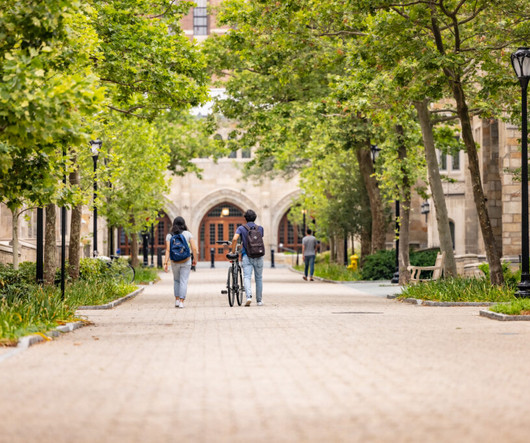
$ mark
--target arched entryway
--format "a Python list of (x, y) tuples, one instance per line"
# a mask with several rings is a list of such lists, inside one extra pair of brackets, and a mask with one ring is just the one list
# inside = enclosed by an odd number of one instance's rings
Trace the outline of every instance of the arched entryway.
[(290, 252), (296, 251), (301, 252), (303, 233), (302, 234), (303, 228), (302, 226), (298, 227), (297, 225), (291, 223), (288, 218), (289, 210), (283, 216), (280, 221), (278, 229), (278, 251), (281, 252), (285, 251)]
[(214, 249), (214, 260), (225, 260), (227, 249), (215, 243), (219, 240), (232, 240), (237, 227), (245, 223), (245, 220), (243, 216), (244, 212), (238, 207), (229, 203), (221, 203), (209, 210), (202, 220), (199, 227), (199, 260), (211, 261), (211, 249)]

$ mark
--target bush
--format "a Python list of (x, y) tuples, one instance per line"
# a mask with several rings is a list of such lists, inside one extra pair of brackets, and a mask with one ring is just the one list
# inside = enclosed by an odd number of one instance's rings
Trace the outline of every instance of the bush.
[[(505, 284), (508, 288), (516, 289), (521, 279), (521, 271), (520, 269), (514, 272), (511, 269), (508, 263), (502, 263), (502, 267)], [(484, 274), (486, 279), (490, 281), (490, 272), (488, 263), (480, 263), (479, 268)]]
[(330, 251), (324, 251), (324, 252), (317, 254), (315, 258), (315, 264), (320, 263), (330, 263), (330, 259), (331, 253)]
[(514, 290), (508, 287), (502, 287), (492, 286), (486, 278), (470, 278), (456, 277), (454, 278), (448, 278), (411, 285), (404, 288), (399, 298), (412, 298), (435, 301), (446, 302), (502, 302), (514, 300)]
[(4, 300), (8, 303), (13, 303), (19, 300), (26, 299), (36, 286), (36, 274), (35, 267), (32, 263), (23, 262), (18, 270), (13, 269), (12, 265), (8, 265), (0, 264), (0, 298)]
[(502, 313), (508, 315), (530, 315), (530, 299), (524, 298), (520, 298), (522, 299), (517, 299), (508, 304), (500, 304), (492, 306), (490, 310), (498, 313)]
[(392, 279), (396, 269), (396, 255), (395, 250), (382, 250), (370, 255), (369, 255), (364, 259), (364, 263), (361, 272), (362, 280), (387, 280)]
[(436, 248), (437, 249), (431, 249), (419, 251), (410, 251), (410, 265), (415, 266), (434, 266), (436, 262), (436, 258), (440, 250)]

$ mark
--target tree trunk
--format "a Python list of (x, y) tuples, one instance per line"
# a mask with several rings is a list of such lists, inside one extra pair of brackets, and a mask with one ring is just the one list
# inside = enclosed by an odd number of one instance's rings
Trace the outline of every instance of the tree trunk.
[(369, 231), (363, 229), (361, 232), (361, 249), (360, 260), (359, 262), (360, 264), (361, 269), (363, 265), (366, 257), (370, 254), (371, 246), (371, 235)]
[(431, 120), (428, 108), (428, 100), (414, 102), (417, 111), (423, 139), (428, 172), (428, 178), (434, 204), (436, 211), (436, 218), (441, 251), (445, 253), (445, 275), (450, 276), (457, 276), (456, 264), (454, 256), (453, 245), (450, 231), (448, 214), (436, 152)]
[(132, 235), (131, 233), (131, 242), (130, 246), (131, 254), (131, 265), (136, 269), (139, 265), (138, 256), (139, 252), (138, 241), (138, 235), (137, 233), (133, 233)]
[(490, 275), (491, 283), (498, 286), (502, 285), (504, 281), (501, 262), (489, 216), (481, 180), (479, 162), (477, 151), (472, 131), (471, 122), (463, 88), (462, 88), (459, 75), (451, 84), (455, 101), (457, 105), (457, 113), (461, 122), (462, 136), (467, 151), (468, 161), (475, 204), (479, 220), (486, 251), (487, 258), (490, 269)]
[[(461, 134), (466, 148), (473, 192), (474, 200), (478, 216), (490, 271), (490, 279), (492, 284), (498, 286), (503, 284), (504, 280), (500, 258), (496, 244), (488, 213), (481, 181), (478, 156), (471, 125), (471, 120), (462, 84), (462, 76), (457, 72), (446, 66), (443, 71), (452, 90), (453, 97), (456, 103), (456, 109), (461, 125)], [(431, 12), (431, 16), (432, 30), (437, 48), (441, 55), (445, 55), (445, 51), (441, 34), (434, 12)], [(460, 45), (459, 36), (458, 37), (454, 44)]]
[(56, 251), (57, 247), (56, 242), (56, 207), (53, 203), (46, 206), (45, 212), (46, 214), (45, 219), (45, 235), (44, 258), (44, 281), (46, 285), (50, 285), (54, 284), (57, 264)]
[[(79, 278), (80, 260), (80, 241), (81, 233), (82, 211), (82, 205), (77, 205), (72, 208), (71, 218), (70, 237), (68, 257), (69, 261), (69, 275), (73, 280), (77, 280)], [(72, 187), (79, 185), (79, 170), (77, 169), (70, 174), (69, 180)]]
[(385, 249), (386, 226), (384, 214), (384, 209), (377, 182), (373, 175), (374, 173), (370, 148), (370, 142), (363, 143), (356, 149), (356, 153), (359, 166), (366, 188), (369, 200), (372, 219), (372, 236), (371, 253)]
[(19, 214), (18, 209), (19, 208), (11, 210), (12, 216), (12, 243), (13, 265), (13, 269), (17, 270), (19, 267), (19, 238), (18, 234), (19, 220)]
[(399, 139), (398, 156), (401, 167), (403, 177), (402, 181), (400, 203), (401, 207), (400, 214), (399, 245), (400, 245), (398, 258), (399, 280), (399, 285), (405, 285), (409, 283), (410, 279), (410, 273), (408, 269), (410, 262), (409, 248), (410, 238), (409, 231), (411, 193), (411, 188), (406, 169), (404, 165), (407, 157), (407, 150), (406, 146), (403, 142), (404, 131), (402, 125), (397, 125), (396, 130)]

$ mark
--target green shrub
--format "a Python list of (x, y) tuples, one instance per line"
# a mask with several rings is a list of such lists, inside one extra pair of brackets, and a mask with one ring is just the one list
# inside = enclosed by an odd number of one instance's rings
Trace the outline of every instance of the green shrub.
[(159, 271), (155, 268), (146, 268), (142, 267), (135, 270), (135, 283), (138, 284), (145, 284), (157, 280)]
[(18, 270), (13, 269), (12, 265), (8, 265), (0, 264), (0, 298), (5, 300), (8, 303), (14, 303), (15, 301), (27, 298), (29, 293), (36, 287), (36, 277), (35, 268), (23, 262)]
[[(521, 279), (521, 271), (519, 268), (517, 271), (513, 272), (510, 267), (508, 263), (502, 263), (503, 277), (504, 277), (505, 285), (515, 290)], [(490, 281), (490, 276), (489, 263), (480, 263), (479, 268), (484, 274), (486, 279)]]
[(331, 253), (330, 251), (325, 251), (321, 253), (318, 253), (315, 258), (315, 264), (320, 263), (330, 263), (330, 259)]
[(530, 315), (530, 299), (524, 298), (516, 299), (507, 304), (500, 304), (492, 306), (490, 309), (492, 311), (509, 315)]
[[(314, 276), (322, 278), (329, 280), (338, 281), (357, 281), (361, 279), (361, 276), (359, 272), (354, 272), (348, 269), (343, 265), (338, 264), (334, 263), (317, 263), (316, 262)], [(304, 271), (304, 265), (294, 266), (295, 270)]]
[(398, 298), (413, 298), (427, 300), (446, 302), (502, 302), (514, 300), (514, 289), (507, 287), (499, 287), (491, 285), (489, 281), (485, 278), (469, 278), (458, 277), (454, 278), (448, 278), (406, 286)]
[(431, 249), (419, 251), (410, 251), (410, 265), (415, 266), (434, 266), (436, 261), (437, 254), (440, 252), (438, 248), (434, 249)]
[(369, 255), (364, 259), (364, 263), (361, 272), (362, 280), (388, 280), (392, 278), (396, 269), (396, 255), (395, 250), (382, 250), (370, 255)]

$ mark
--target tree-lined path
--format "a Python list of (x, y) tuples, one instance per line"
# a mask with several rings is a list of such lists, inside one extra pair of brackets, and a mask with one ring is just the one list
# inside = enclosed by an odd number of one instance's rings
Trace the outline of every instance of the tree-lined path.
[(0, 363), (1, 407), (0, 442), (280, 442), (355, 441), (364, 442), (527, 441), (530, 404), (526, 397), (530, 387), (530, 325), (526, 322), (502, 323), (478, 317), (478, 308), (431, 308), (408, 305), (385, 299), (379, 287), (376, 295), (363, 293), (363, 283), (350, 286), (319, 282), (307, 283), (285, 268), (265, 269), (264, 307), (229, 308), (225, 297), (220, 295), (226, 270), (221, 267), (214, 269), (201, 268), (192, 275), (186, 309), (173, 308), (171, 275), (166, 274), (160, 283), (147, 287), (142, 295), (110, 311), (83, 311), (94, 324), (28, 350)]

